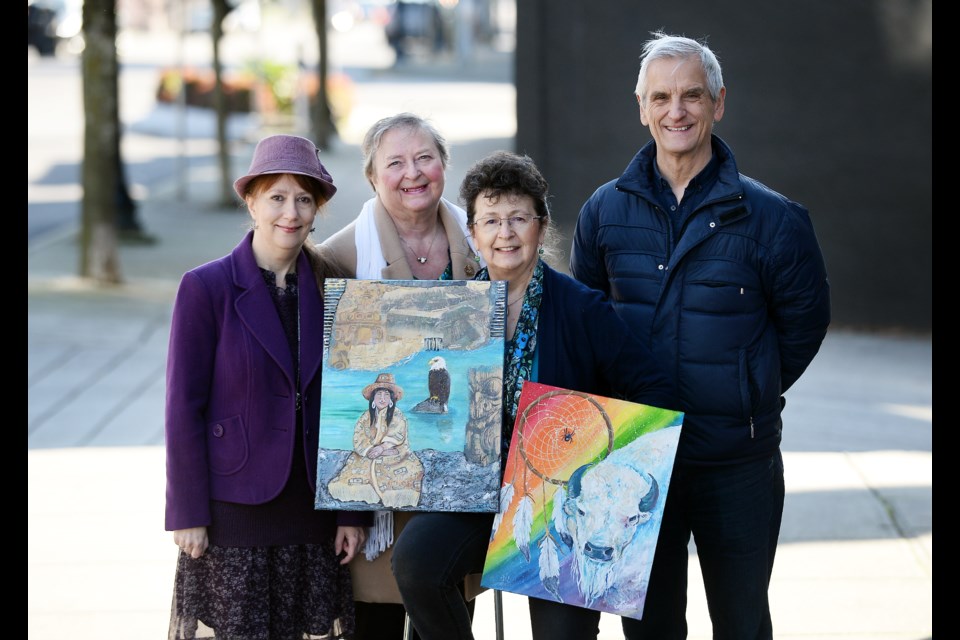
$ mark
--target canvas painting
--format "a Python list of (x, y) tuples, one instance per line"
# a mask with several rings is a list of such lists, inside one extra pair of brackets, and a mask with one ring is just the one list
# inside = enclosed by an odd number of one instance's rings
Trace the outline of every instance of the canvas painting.
[(682, 425), (684, 413), (535, 383), (523, 383), (516, 422), (500, 493), (500, 508), (495, 518), (481, 583), (486, 587), (641, 619), (652, 562)]
[(324, 349), (316, 499), (316, 509), (355, 510), (496, 512), (498, 504), (506, 284), (502, 282), (326, 279)]

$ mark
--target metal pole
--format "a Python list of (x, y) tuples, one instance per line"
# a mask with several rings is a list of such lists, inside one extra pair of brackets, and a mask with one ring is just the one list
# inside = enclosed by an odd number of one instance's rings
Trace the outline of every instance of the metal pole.
[(503, 640), (504, 638), (503, 613), (502, 598), (502, 592), (499, 590), (494, 590), (495, 631), (496, 635), (496, 640)]
[(473, 40), (474, 13), (472, 0), (460, 0), (456, 6), (456, 46), (458, 62), (463, 66), (467, 65), (472, 59), (474, 46)]
[(404, 625), (403, 640), (411, 640), (413, 631), (412, 622), (408, 614), (405, 613), (405, 620)]

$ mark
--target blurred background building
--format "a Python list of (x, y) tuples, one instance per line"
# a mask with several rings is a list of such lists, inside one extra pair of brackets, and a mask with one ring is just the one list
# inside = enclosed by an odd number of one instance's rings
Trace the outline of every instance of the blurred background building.
[[(509, 72), (516, 91), (515, 114), (493, 113), (476, 121), (478, 132), (498, 118), (515, 123), (515, 149), (533, 156), (552, 186), (554, 215), (567, 246), (580, 205), (599, 184), (616, 177), (650, 136), (640, 122), (633, 93), (642, 43), (656, 29), (708, 40), (723, 65), (727, 94), (726, 114), (715, 131), (734, 148), (741, 171), (809, 208), (825, 253), (832, 284), (836, 326), (932, 332), (932, 0), (880, 0), (868, 3), (840, 3), (824, 0), (785, 4), (746, 0), (730, 5), (701, 0), (679, 4), (610, 0), (327, 0), (331, 110), (338, 119), (340, 136), (351, 143), (370, 122), (350, 122), (346, 112), (366, 116), (350, 87), (389, 72), (410, 77), (477, 68), (489, 53), (510, 56)], [(320, 59), (308, 0), (235, 0), (225, 23), (224, 57), (228, 73), (241, 86), (244, 72), (271, 89), (249, 98), (251, 109), (303, 114), (303, 73), (316, 72)], [(177, 67), (202, 67), (209, 58), (209, 31), (212, 12), (209, 0), (118, 0), (120, 54), (158, 41), (151, 34), (177, 34), (163, 44)], [(40, 56), (75, 55), (83, 46), (76, 19), (82, 0), (29, 0), (28, 39)], [(157, 77), (157, 99), (164, 100), (163, 77)]]
[(741, 171), (808, 207), (825, 254), (831, 281), (835, 326), (932, 331), (932, 0), (880, 0), (873, 2), (836, 2), (825, 0), (785, 3), (754, 0), (723, 3), (706, 0), (674, 3), (626, 1), (526, 0), (517, 3), (517, 148), (535, 158), (552, 186), (555, 212), (568, 238), (580, 204), (602, 183), (618, 176), (650, 135), (640, 122), (634, 94), (642, 42), (656, 29), (696, 38), (706, 37), (722, 64), (727, 91), (725, 115), (714, 131), (733, 147)]

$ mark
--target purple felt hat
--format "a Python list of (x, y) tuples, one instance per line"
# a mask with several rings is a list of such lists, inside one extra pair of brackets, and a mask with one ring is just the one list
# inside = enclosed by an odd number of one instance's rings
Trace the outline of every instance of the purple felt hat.
[(313, 178), (321, 183), (323, 193), (327, 200), (333, 197), (337, 190), (333, 183), (332, 177), (321, 162), (319, 157), (320, 151), (309, 139), (293, 135), (279, 134), (262, 138), (256, 146), (248, 173), (234, 181), (234, 189), (242, 200), (249, 181), (260, 175), (285, 173), (305, 175)]

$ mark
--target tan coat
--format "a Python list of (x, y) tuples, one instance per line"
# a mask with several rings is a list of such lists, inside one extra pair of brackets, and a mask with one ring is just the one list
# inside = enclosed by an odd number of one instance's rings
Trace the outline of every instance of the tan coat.
[[(409, 280), (413, 277), (401, 240), (389, 215), (378, 198), (375, 204), (374, 216), (383, 255), (387, 265), (382, 271), (382, 279)], [(453, 279), (470, 281), (479, 270), (480, 266), (461, 229), (454, 216), (441, 200), (439, 208), (441, 221), (447, 237), (453, 269)], [(354, 277), (356, 273), (357, 253), (355, 242), (355, 232), (356, 222), (355, 220), (322, 242), (321, 249), (325, 256), (344, 272)]]
[[(391, 569), (392, 546), (372, 561), (368, 561), (361, 552), (350, 564), (355, 600), (376, 603), (403, 603)], [(382, 271), (382, 279), (408, 280), (414, 278), (395, 226), (379, 199), (375, 203), (374, 217), (383, 255), (387, 265)], [(441, 201), (440, 214), (449, 245), (454, 279), (469, 280), (478, 272), (480, 267), (454, 216)], [(320, 247), (323, 254), (350, 277), (355, 277), (357, 262), (355, 239), (355, 220), (322, 242)], [(466, 596), (471, 600), (484, 590), (480, 586), (480, 574), (473, 574), (466, 578)], [(405, 525), (416, 513), (394, 511), (394, 539), (398, 536)]]

